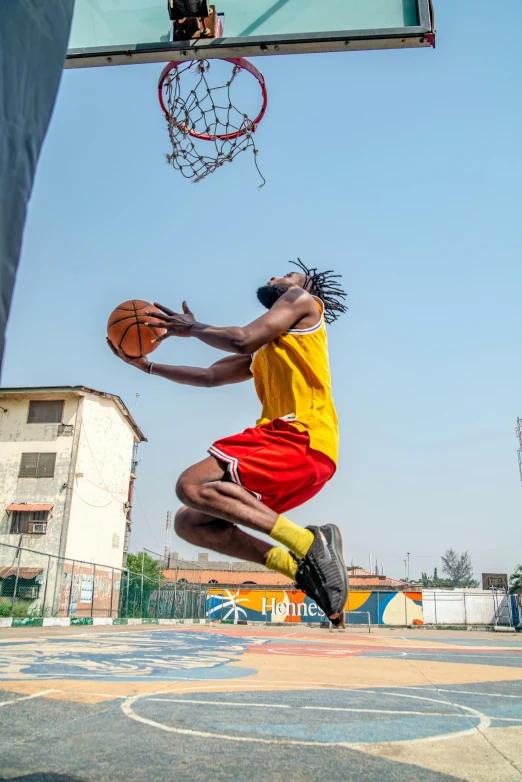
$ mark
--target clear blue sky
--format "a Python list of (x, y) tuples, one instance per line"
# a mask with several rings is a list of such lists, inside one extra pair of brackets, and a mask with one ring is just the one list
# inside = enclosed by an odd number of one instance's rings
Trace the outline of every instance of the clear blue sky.
[[(176, 511), (175, 480), (184, 467), (203, 458), (212, 440), (243, 429), (256, 419), (259, 406), (251, 384), (213, 390), (186, 388), (150, 377), (115, 360), (104, 343), (106, 319), (113, 307), (127, 298), (158, 300), (176, 309), (185, 297), (200, 320), (220, 325), (244, 324), (260, 313), (254, 290), (270, 276), (287, 273), (289, 258), (336, 269), (343, 274), (351, 311), (329, 329), (332, 373), (342, 441), (338, 475), (318, 497), (290, 515), (299, 523), (336, 522), (343, 529), (347, 558), (366, 566), (369, 554), (383, 560), (388, 574), (401, 576), (407, 550), (412, 553), (411, 576), (433, 568), (446, 548), (470, 549), (476, 571), (511, 571), (522, 558), (522, 491), (517, 471), (515, 419), (522, 411), (522, 365), (520, 361), (520, 208), (522, 105), (520, 42), (522, 7), (516, 0), (503, 0), (501, 13), (487, 0), (436, 0), (437, 49), (265, 58), (259, 62), (268, 83), (270, 106), (256, 138), (267, 186), (260, 191), (253, 163), (246, 155), (198, 185), (189, 184), (163, 162), (168, 146), (164, 120), (156, 102), (158, 65), (66, 71), (41, 159), (31, 203), (9, 331), (2, 385), (82, 384), (119, 394), (132, 411), (139, 392), (136, 417), (150, 440), (141, 446), (131, 548), (163, 549), (165, 511)], [(220, 354), (196, 341), (171, 339), (154, 354), (165, 363), (208, 364)], [(177, 541), (172, 548), (194, 555), (194, 548)]]

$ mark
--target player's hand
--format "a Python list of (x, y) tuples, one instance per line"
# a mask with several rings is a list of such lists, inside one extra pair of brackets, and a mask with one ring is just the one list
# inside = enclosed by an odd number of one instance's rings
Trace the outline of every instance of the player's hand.
[(145, 315), (151, 316), (155, 319), (155, 323), (145, 325), (159, 326), (158, 321), (161, 321), (161, 326), (166, 329), (164, 334), (156, 338), (155, 342), (159, 343), (165, 339), (172, 336), (183, 337), (189, 337), (192, 327), (196, 320), (185, 300), (182, 304), (183, 313), (176, 313), (164, 306), (156, 302), (154, 304), (161, 312), (154, 312), (146, 311)]
[(107, 337), (106, 341), (113, 354), (118, 357), (126, 363), (131, 365), (143, 371), (148, 372), (150, 367), (150, 363), (147, 357), (139, 357), (137, 358), (126, 355), (119, 347), (117, 348), (113, 345), (109, 338)]

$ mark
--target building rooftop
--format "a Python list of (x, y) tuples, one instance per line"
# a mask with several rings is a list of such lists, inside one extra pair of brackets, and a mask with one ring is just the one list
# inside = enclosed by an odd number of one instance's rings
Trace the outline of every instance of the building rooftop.
[(0, 387), (0, 395), (11, 395), (31, 394), (70, 393), (80, 395), (87, 393), (93, 394), (114, 401), (122, 414), (126, 418), (129, 425), (135, 433), (138, 442), (147, 442), (147, 438), (137, 424), (127, 407), (119, 396), (106, 392), (101, 391), (84, 386), (49, 386), (45, 387), (14, 387), (10, 388), (4, 387)]
[[(196, 583), (232, 586), (248, 585), (265, 586), (288, 585), (292, 584), (292, 580), (271, 571), (262, 565), (240, 561), (209, 560), (209, 553), (199, 553), (197, 560), (181, 558), (178, 552), (172, 552), (169, 558), (169, 563), (164, 573), (165, 578), (173, 581), (183, 579), (191, 583)], [(418, 585), (411, 585), (404, 581), (381, 575), (373, 574), (361, 568), (348, 569), (349, 588), (353, 590), (378, 589), (405, 591), (409, 588), (416, 589)]]

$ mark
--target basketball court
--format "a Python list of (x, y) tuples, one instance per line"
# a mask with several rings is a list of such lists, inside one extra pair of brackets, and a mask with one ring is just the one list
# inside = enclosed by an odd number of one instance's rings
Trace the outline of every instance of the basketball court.
[(322, 629), (215, 625), (152, 626), (5, 629), (0, 638), (0, 685), (2, 778), (40, 780), (94, 780), (249, 779), (362, 779), (469, 780), (474, 782), (522, 779), (522, 643), (519, 636), (498, 633), (384, 629), (370, 633), (329, 631)]
[[(1, 779), (48, 781), (235, 780), (469, 780), (475, 782), (522, 780), (522, 646), (520, 637), (482, 632), (448, 633), (421, 629), (331, 632), (306, 628), (153, 625), (140, 627), (15, 628), (0, 632)], [(257, 167), (258, 125), (278, 122), (270, 112), (270, 86), (263, 77), (263, 57), (367, 50), (435, 47), (435, 28), (431, 0), (215, 0), (76, 0), (65, 68), (158, 64), (158, 112), (164, 113), (167, 159), (177, 174), (195, 182), (215, 174), (241, 152), (250, 152)]]

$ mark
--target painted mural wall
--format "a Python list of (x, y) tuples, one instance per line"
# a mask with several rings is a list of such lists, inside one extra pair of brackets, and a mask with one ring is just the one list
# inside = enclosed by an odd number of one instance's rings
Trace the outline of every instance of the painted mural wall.
[[(325, 620), (325, 614), (313, 601), (302, 592), (290, 590), (238, 590), (218, 588), (208, 590), (206, 601), (206, 615), (208, 619), (234, 621), (254, 621), (274, 623), (319, 623)], [(344, 610), (350, 612), (348, 619), (352, 624), (367, 624), (369, 612), (371, 623), (385, 625), (423, 624), (422, 592), (351, 591)]]

